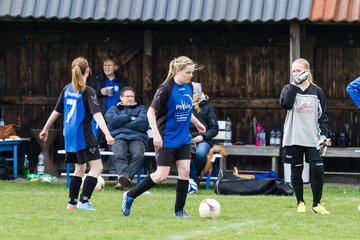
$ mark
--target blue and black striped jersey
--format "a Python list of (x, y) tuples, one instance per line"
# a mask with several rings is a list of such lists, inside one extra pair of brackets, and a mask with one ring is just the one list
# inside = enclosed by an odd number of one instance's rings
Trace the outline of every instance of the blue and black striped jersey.
[(87, 86), (84, 92), (74, 92), (72, 84), (68, 84), (62, 91), (55, 107), (56, 112), (63, 113), (64, 125), (64, 131), (63, 131), (65, 142), (65, 148), (66, 152), (77, 152), (86, 148), (96, 146), (98, 145), (95, 132), (96, 132), (96, 124), (93, 118), (94, 114), (101, 111), (95, 92), (92, 88)]
[(152, 102), (151, 105), (157, 112), (157, 125), (160, 133), (163, 139), (163, 146), (167, 148), (180, 148), (182, 145), (191, 143), (190, 130), (190, 123), (192, 112), (192, 101), (193, 89), (191, 84), (178, 85), (173, 78), (170, 79), (166, 80), (158, 87)]

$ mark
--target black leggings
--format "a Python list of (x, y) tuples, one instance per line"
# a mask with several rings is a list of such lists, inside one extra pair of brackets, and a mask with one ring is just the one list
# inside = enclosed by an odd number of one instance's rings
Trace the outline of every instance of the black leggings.
[(313, 195), (313, 206), (316, 206), (321, 201), (323, 188), (324, 176), (323, 178), (324, 172), (323, 160), (318, 151), (315, 147), (307, 147), (294, 145), (285, 147), (284, 162), (285, 163), (291, 164), (291, 182), (298, 202), (305, 202), (303, 196), (303, 182), (302, 177), (304, 157), (305, 155), (305, 160), (310, 163), (310, 177), (311, 187)]
[[(313, 206), (316, 206), (321, 201), (323, 188), (324, 178), (324, 169), (323, 162), (314, 161), (310, 161), (310, 177), (311, 187), (313, 195)], [(302, 172), (304, 167), (303, 164), (292, 164), (291, 167), (291, 181), (297, 200), (298, 204), (300, 202), (305, 202), (303, 196), (303, 187)]]

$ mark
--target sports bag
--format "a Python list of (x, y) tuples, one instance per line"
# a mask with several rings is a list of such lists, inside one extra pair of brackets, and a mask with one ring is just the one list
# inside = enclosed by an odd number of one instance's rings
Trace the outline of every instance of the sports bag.
[(220, 170), (217, 182), (215, 184), (214, 191), (216, 194), (233, 195), (283, 195), (287, 196), (293, 194), (293, 189), (287, 184), (276, 178), (266, 178), (244, 179), (239, 179), (238, 177), (234, 176), (232, 171)]

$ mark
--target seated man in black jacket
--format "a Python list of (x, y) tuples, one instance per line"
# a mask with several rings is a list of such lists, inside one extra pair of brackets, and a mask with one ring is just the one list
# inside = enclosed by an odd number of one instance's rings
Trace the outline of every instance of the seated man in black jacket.
[[(115, 143), (112, 147), (115, 157), (114, 161), (118, 178), (118, 184), (114, 187), (118, 190), (122, 190), (130, 185), (131, 181), (136, 173), (138, 168), (142, 163), (144, 159), (144, 153), (147, 145), (148, 139), (147, 131), (149, 127), (147, 116), (147, 108), (142, 105), (138, 105), (135, 100), (135, 92), (133, 88), (126, 86), (121, 89), (120, 101), (117, 105), (112, 107), (106, 112), (105, 117), (107, 124), (111, 134), (115, 138)], [(131, 158), (129, 162), (128, 154)]]

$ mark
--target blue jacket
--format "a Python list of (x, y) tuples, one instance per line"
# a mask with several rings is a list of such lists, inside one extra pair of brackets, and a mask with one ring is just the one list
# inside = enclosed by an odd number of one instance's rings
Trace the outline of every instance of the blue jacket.
[(113, 106), (106, 112), (105, 117), (106, 122), (111, 134), (115, 140), (135, 140), (142, 141), (147, 147), (148, 139), (147, 130), (149, 129), (149, 125), (147, 117), (147, 109), (144, 105), (124, 106), (120, 102), (117, 106)]
[(356, 105), (360, 108), (360, 77), (358, 77), (349, 84), (346, 89), (351, 98)]

